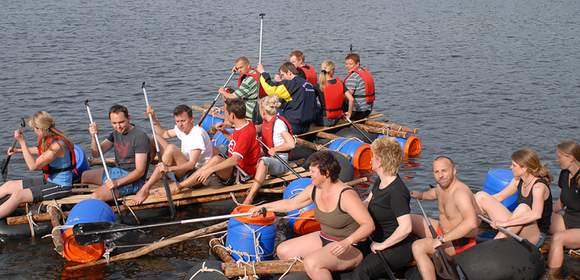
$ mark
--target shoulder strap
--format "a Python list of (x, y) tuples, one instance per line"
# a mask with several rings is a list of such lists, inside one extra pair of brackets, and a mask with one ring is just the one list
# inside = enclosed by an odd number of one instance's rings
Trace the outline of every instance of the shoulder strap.
[(353, 190), (354, 192), (354, 189), (350, 187), (345, 187), (347, 188), (343, 188), (340, 193), (339, 196), (337, 208), (342, 212), (346, 214), (345, 210), (344, 212), (341, 206), (342, 195), (343, 193), (344, 192), (348, 190)]

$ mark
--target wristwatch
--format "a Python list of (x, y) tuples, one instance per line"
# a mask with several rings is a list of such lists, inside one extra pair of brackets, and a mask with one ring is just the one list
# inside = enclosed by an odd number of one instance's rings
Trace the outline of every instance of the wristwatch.
[(442, 234), (437, 237), (437, 238), (441, 243), (445, 243), (446, 241), (445, 242), (444, 235)]

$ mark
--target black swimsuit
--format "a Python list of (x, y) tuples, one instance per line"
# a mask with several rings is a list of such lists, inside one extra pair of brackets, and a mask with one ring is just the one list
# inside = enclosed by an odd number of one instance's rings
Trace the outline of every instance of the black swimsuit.
[(576, 174), (570, 179), (570, 170), (561, 170), (558, 185), (561, 189), (560, 202), (566, 207), (564, 216), (564, 220), (566, 229), (580, 228), (580, 188), (577, 181), (580, 171), (576, 172)]
[[(553, 206), (551, 191), (549, 185), (546, 181), (542, 179), (537, 179), (532, 185), (532, 186), (539, 182), (540, 182), (546, 185), (548, 190), (549, 194), (548, 198), (544, 202), (543, 209), (541, 218), (537, 220), (537, 224), (541, 233), (548, 234), (551, 222), (552, 204)], [(519, 194), (518, 200), (518, 204), (525, 203), (531, 208), (533, 204), (533, 195), (531, 189), (526, 197), (523, 196), (522, 191), (523, 180), (521, 178), (517, 186)]]

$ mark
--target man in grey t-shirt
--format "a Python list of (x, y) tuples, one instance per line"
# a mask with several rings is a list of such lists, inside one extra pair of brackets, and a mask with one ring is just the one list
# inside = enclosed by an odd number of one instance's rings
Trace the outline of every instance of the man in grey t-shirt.
[[(108, 180), (105, 173), (102, 168), (85, 171), (82, 176), (81, 183), (95, 184), (102, 185), (92, 195), (93, 198), (99, 199), (107, 201), (112, 199), (111, 189), (115, 190), (117, 196), (124, 196), (136, 193), (143, 185), (147, 175), (149, 160), (149, 155), (151, 147), (149, 137), (142, 131), (130, 123), (130, 119), (127, 108), (121, 105), (113, 105), (109, 112), (109, 118), (114, 130), (107, 138), (100, 143), (103, 153), (105, 153), (114, 147), (116, 167), (108, 168), (109, 174), (112, 180)], [(96, 124), (92, 123), (89, 128), (91, 136), (91, 145), (92, 155), (96, 157), (99, 156), (97, 144), (94, 136), (97, 132)]]

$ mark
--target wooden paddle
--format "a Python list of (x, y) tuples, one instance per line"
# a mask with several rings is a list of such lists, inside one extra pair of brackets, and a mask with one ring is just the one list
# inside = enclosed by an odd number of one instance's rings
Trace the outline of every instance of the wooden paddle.
[[(176, 215), (176, 211), (172, 196), (171, 190), (168, 181), (167, 175), (164, 172), (162, 175), (164, 189), (170, 210), (170, 219), (174, 219)], [(157, 158), (161, 161), (162, 157), (161, 156), (159, 145), (156, 134), (155, 129), (152, 118), (152, 114), (149, 112), (148, 116), (152, 132), (156, 150)], [(145, 86), (146, 82), (142, 82), (142, 89), (147, 107), (149, 107), (148, 97)]]
[[(302, 178), (302, 176), (289, 166), (289, 164), (276, 153), (274, 153), (274, 157), (277, 159), (290, 171), (298, 178)], [(258, 142), (267, 150), (268, 150), (268, 146), (258, 138), (257, 137)]]
[[(8, 168), (7, 168), (11, 158), (12, 154), (9, 154), (4, 160), (1, 165), (2, 166), (1, 173), (2, 178), (4, 182), (5, 182), (7, 178)], [(21, 130), (26, 126), (24, 118), (21, 118), (20, 129)], [(13, 151), (16, 145), (17, 141), (18, 140), (14, 139), (11, 148)]]
[(354, 128), (362, 135), (369, 144), (373, 142), (365, 132), (358, 127), (358, 125), (357, 125), (351, 121), (349, 117), (345, 116), (344, 115), (344, 119)]
[[(530, 251), (539, 251), (539, 248), (537, 247), (526, 239), (523, 238), (517, 235), (505, 228), (500, 226), (495, 226), (499, 231), (513, 238), (519, 242), (523, 247)], [(493, 226), (493, 221), (492, 221), (487, 217), (481, 214), (477, 214), (480, 219)]]
[[(207, 110), (204, 113), (197, 124), (201, 127), (203, 121), (207, 116), (210, 111), (213, 107), (219, 98), (221, 94), (218, 91), (218, 93)], [(228, 85), (233, 76), (236, 72), (232, 68), (232, 72), (224, 84), (224, 88)]]

